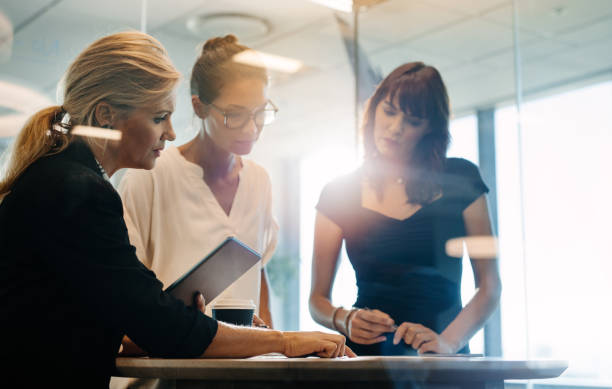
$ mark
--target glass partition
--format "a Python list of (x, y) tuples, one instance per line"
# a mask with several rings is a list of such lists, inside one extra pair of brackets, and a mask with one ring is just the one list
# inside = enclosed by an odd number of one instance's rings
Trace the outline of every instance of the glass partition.
[[(570, 361), (569, 369), (559, 378), (550, 382), (562, 385), (608, 386), (612, 384), (605, 351), (612, 340), (606, 333), (612, 319), (608, 310), (599, 308), (605, 306), (610, 292), (607, 277), (611, 272), (605, 226), (612, 215), (612, 210), (604, 199), (610, 195), (611, 186), (604, 169), (610, 163), (609, 150), (612, 145), (612, 122), (609, 113), (612, 102), (612, 57), (609, 49), (612, 45), (612, 11), (609, 2), (551, 1), (515, 1), (519, 42), (521, 94), (521, 104), (499, 109), (496, 115), (501, 255), (505, 289), (501, 306), (504, 355), (565, 359)], [(584, 326), (588, 327), (589, 337), (576, 337), (571, 335)], [(514, 121), (520, 123), (520, 133), (515, 130)]]
[[(189, 82), (192, 67), (206, 39), (231, 33), (251, 48), (298, 65), (293, 71), (270, 66), (268, 96), (279, 109), (277, 120), (264, 129), (248, 158), (265, 168), (272, 182), (273, 211), (280, 228), (278, 247), (266, 270), (271, 284), (271, 313), (276, 328), (332, 331), (315, 324), (308, 310), (310, 287), (315, 206), (325, 183), (360, 166), (364, 154), (357, 139), (364, 104), (379, 82), (395, 68), (405, 62), (422, 61), (438, 68), (448, 88), (452, 111), (450, 129), (452, 137), (448, 156), (465, 158), (477, 165), (491, 193), (487, 196), (494, 230), (499, 239), (499, 261), (503, 287), (500, 308), (470, 341), (472, 352), (509, 358), (549, 358), (570, 360), (570, 367), (561, 378), (532, 385), (612, 386), (608, 351), (612, 346), (612, 318), (606, 297), (612, 294), (609, 279), (612, 274), (607, 235), (612, 209), (607, 200), (612, 194), (612, 186), (606, 168), (611, 165), (612, 131), (612, 5), (609, 0), (414, 0), (366, 1), (367, 5), (346, 13), (309, 0), (283, 0), (173, 1), (171, 6), (160, 0), (85, 2), (62, 0), (22, 1), (0, 0), (0, 152), (7, 149), (27, 117), (42, 107), (58, 103), (57, 88), (68, 65), (83, 48), (101, 36), (126, 29), (144, 30), (160, 40), (183, 76), (177, 91), (176, 110), (172, 117), (177, 147), (193, 138), (202, 127), (192, 109)], [(352, 306), (357, 294), (354, 272), (344, 250), (331, 297), (334, 305)], [(465, 305), (476, 290), (469, 257), (464, 255), (461, 295)], [(124, 172), (120, 171), (111, 181), (117, 186)]]

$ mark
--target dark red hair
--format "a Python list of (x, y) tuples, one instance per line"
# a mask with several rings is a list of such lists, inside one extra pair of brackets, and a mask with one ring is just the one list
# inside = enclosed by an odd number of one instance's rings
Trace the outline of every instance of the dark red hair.
[(420, 62), (412, 62), (400, 66), (394, 70), (383, 80), (369, 100), (366, 106), (362, 128), (362, 136), (365, 154), (365, 160), (371, 180), (377, 187), (380, 182), (377, 178), (376, 170), (379, 166), (376, 162), (378, 153), (374, 140), (374, 128), (376, 109), (381, 102), (388, 96), (391, 101), (397, 96), (400, 108), (403, 112), (429, 121), (429, 132), (423, 136), (415, 148), (411, 157), (406, 166), (406, 192), (410, 202), (422, 204), (431, 202), (440, 192), (439, 176), (444, 167), (450, 137), (449, 132), (449, 100), (446, 88), (439, 72), (433, 67)]

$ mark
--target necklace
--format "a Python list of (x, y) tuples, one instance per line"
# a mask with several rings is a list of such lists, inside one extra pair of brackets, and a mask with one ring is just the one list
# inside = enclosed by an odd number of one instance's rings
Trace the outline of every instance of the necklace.
[(403, 184), (405, 183), (405, 179), (402, 177), (400, 177), (396, 179), (396, 183), (399, 184)]
[(108, 181), (110, 180), (110, 177), (109, 177), (99, 161), (95, 158), (94, 158), (99, 169), (102, 174), (104, 179)]

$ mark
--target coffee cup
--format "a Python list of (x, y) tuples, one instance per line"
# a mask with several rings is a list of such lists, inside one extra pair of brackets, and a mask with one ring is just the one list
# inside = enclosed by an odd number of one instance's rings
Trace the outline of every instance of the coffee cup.
[(251, 326), (253, 321), (253, 317), (255, 309), (255, 305), (251, 299), (221, 299), (212, 305), (212, 317), (217, 320), (238, 325)]

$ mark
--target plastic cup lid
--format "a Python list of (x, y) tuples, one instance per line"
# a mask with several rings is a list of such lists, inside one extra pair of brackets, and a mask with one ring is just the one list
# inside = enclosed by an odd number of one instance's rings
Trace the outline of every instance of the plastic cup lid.
[(221, 299), (213, 304), (212, 308), (215, 309), (255, 309), (255, 305), (252, 300), (248, 299)]

